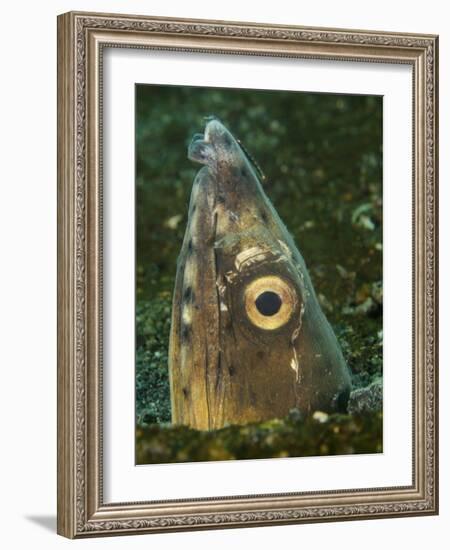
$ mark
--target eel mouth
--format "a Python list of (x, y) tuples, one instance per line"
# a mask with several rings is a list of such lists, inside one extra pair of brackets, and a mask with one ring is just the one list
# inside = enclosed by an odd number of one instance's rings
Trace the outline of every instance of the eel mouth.
[(188, 158), (193, 161), (212, 166), (214, 165), (218, 157), (229, 156), (236, 152), (237, 144), (235, 139), (225, 126), (215, 117), (208, 117), (206, 124), (205, 129), (203, 134), (199, 133), (194, 134), (188, 149)]

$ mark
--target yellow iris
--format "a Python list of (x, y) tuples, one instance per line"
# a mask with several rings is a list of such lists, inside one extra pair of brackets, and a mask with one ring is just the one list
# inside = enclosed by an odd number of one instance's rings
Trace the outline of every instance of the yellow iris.
[(247, 286), (244, 296), (245, 306), (246, 312), (251, 322), (258, 327), (267, 330), (273, 330), (282, 326), (288, 322), (297, 304), (297, 297), (295, 292), (291, 286), (284, 280), (277, 276), (265, 276), (254, 280)]

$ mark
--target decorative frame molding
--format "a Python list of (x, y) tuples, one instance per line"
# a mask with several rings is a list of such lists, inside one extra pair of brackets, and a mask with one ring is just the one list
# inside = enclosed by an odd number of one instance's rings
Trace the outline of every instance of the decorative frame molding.
[[(71, 538), (99, 535), (247, 526), (434, 514), (438, 513), (438, 420), (437, 416), (438, 316), (438, 263), (437, 116), (438, 40), (436, 36), (296, 27), (243, 23), (70, 12), (58, 17), (58, 533)], [(101, 113), (102, 51), (103, 46), (276, 56), (410, 64), (413, 68), (414, 165), (413, 244), (414, 296), (413, 356), (414, 370), (413, 485), (406, 487), (266, 495), (138, 503), (104, 504), (102, 498), (102, 203)]]

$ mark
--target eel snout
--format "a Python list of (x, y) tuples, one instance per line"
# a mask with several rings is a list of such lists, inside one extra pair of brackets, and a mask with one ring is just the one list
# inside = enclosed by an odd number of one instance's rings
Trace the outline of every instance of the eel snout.
[(188, 158), (196, 162), (208, 165), (213, 168), (218, 160), (216, 159), (238, 154), (239, 146), (232, 134), (217, 118), (210, 118), (206, 125), (204, 134), (195, 133), (188, 148)]

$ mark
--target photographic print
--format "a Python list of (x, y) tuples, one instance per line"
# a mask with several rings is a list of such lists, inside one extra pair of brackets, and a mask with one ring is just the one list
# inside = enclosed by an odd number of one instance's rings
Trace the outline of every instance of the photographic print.
[(58, 533), (71, 538), (428, 515), (438, 514), (438, 76), (438, 35), (113, 14), (71, 12), (58, 18)]
[(136, 464), (293, 457), (382, 452), (383, 373), (382, 190), (382, 96), (136, 84)]

